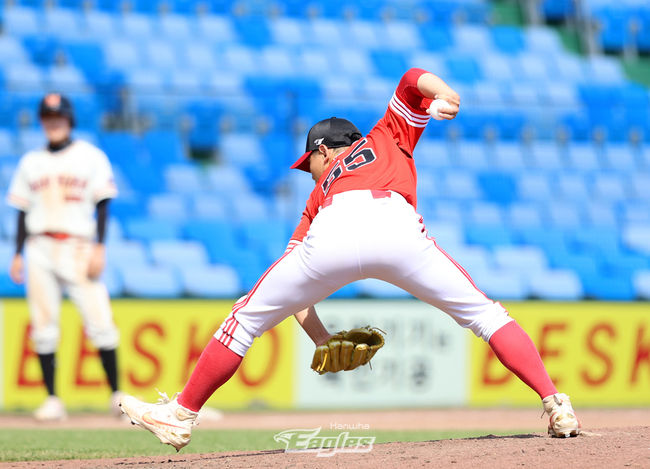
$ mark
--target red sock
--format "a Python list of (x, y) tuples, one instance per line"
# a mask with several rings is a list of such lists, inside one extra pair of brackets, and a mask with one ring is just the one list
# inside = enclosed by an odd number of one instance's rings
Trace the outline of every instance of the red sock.
[(225, 346), (213, 337), (201, 354), (196, 366), (178, 399), (178, 403), (189, 410), (197, 412), (217, 389), (230, 379), (238, 368), (243, 358)]
[(495, 332), (489, 340), (489, 344), (501, 363), (543, 398), (558, 393), (546, 370), (539, 354), (533, 342), (523, 329), (513, 320)]

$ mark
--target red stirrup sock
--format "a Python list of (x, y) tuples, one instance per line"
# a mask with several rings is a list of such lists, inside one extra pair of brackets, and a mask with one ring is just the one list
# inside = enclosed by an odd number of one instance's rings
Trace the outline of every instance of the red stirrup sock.
[(505, 367), (511, 371), (538, 394), (542, 398), (558, 393), (545, 368), (538, 351), (527, 333), (513, 320), (495, 332), (489, 340), (489, 344), (497, 357)]
[(230, 379), (238, 368), (243, 358), (225, 346), (213, 337), (201, 354), (196, 366), (178, 399), (178, 403), (189, 410), (197, 412), (217, 389)]

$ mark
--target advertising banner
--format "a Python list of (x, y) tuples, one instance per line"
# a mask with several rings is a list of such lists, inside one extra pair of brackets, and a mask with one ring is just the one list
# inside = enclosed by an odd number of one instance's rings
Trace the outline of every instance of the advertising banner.
[(367, 365), (350, 372), (329, 373), (321, 376), (309, 368), (315, 344), (304, 334), (300, 334), (298, 342), (300, 351), (297, 367), (297, 405), (304, 408), (318, 408), (363, 407), (367, 408), (416, 406), (461, 405), (466, 402), (467, 358), (467, 332), (461, 328), (448, 316), (435, 308), (419, 301), (403, 300), (388, 301), (384, 300), (344, 301), (331, 299), (316, 306), (319, 315), (330, 332), (368, 325), (377, 326), (386, 332), (386, 344), (371, 361), (372, 368)]
[[(181, 390), (205, 345), (230, 311), (233, 301), (175, 301), (114, 300), (112, 304), (116, 323), (121, 335), (118, 357), (120, 366), (120, 387), (128, 393), (153, 401), (158, 397), (156, 388), (171, 395)], [(285, 408), (293, 405), (294, 355), (295, 321), (286, 321), (256, 341), (235, 376), (212, 397), (208, 404), (222, 409), (257, 407)], [(64, 302), (61, 315), (61, 338), (57, 358), (56, 388), (58, 393), (69, 408), (107, 408), (110, 394), (96, 349), (85, 338), (80, 318), (72, 304)], [(7, 409), (33, 408), (40, 404), (45, 397), (38, 360), (30, 345), (28, 312), (25, 300), (2, 300), (3, 407)]]
[[(599, 303), (595, 302), (567, 303), (526, 302), (511, 305), (511, 314), (521, 325), (534, 341), (550, 375), (559, 390), (570, 395), (575, 406), (638, 406), (650, 404), (650, 306), (646, 303)], [(479, 340), (471, 340), (470, 403), (479, 406), (488, 406), (498, 404), (539, 405), (539, 397), (517, 379), (499, 363), (487, 344)]]

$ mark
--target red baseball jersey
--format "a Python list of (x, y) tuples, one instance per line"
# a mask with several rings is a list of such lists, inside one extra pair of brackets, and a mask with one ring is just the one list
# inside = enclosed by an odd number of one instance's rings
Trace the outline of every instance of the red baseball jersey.
[(290, 239), (301, 241), (308, 232), (310, 225), (326, 198), (342, 192), (354, 190), (390, 190), (401, 194), (412, 206), (417, 207), (416, 189), (417, 176), (412, 154), (415, 147), (430, 118), (426, 111), (433, 100), (422, 96), (417, 87), (417, 80), (426, 70), (412, 68), (403, 75), (383, 117), (365, 137), (353, 143), (347, 150), (336, 157), (318, 181), (308, 200), (300, 222)]

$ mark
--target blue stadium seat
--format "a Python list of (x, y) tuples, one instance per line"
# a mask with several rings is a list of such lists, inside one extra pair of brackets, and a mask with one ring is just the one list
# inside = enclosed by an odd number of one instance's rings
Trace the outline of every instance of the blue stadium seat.
[(459, 168), (466, 169), (471, 171), (480, 169), (484, 169), (489, 166), (486, 146), (482, 142), (470, 141), (461, 141), (456, 144), (453, 152), (455, 165)]
[(102, 272), (101, 280), (106, 287), (110, 297), (117, 297), (122, 296), (124, 289), (123, 281), (120, 275), (116, 269), (109, 267)]
[(89, 36), (98, 40), (104, 40), (108, 38), (115, 38), (117, 35), (117, 21), (116, 16), (101, 10), (91, 10), (84, 13), (83, 18), (85, 29), (85, 33)]
[(179, 63), (178, 54), (170, 40), (166, 38), (167, 39), (153, 39), (145, 41), (142, 48), (142, 56), (146, 65), (156, 70), (160, 71), (169, 72), (175, 69)]
[(303, 21), (287, 17), (277, 17), (270, 20), (268, 24), (271, 37), (274, 43), (284, 45), (282, 46), (300, 45), (301, 43), (308, 34), (306, 26)]
[(573, 16), (575, 13), (575, 6), (573, 0), (544, 0), (541, 6), (543, 15), (547, 20), (556, 21), (562, 21)]
[(515, 178), (509, 173), (496, 171), (490, 172), (486, 171), (478, 174), (478, 181), (485, 199), (499, 204), (504, 205), (511, 203), (516, 199), (517, 191)]
[(518, 273), (501, 269), (499, 270), (492, 270), (489, 272), (478, 272), (472, 276), (477, 288), (484, 292), (490, 298), (494, 300), (510, 299), (511, 300), (522, 300), (530, 297), (530, 289), (527, 283)]
[(622, 241), (627, 248), (635, 252), (646, 255), (650, 255), (650, 224), (630, 224), (623, 227), (621, 235), (622, 237)]
[(46, 77), (46, 82), (50, 88), (64, 93), (88, 91), (87, 82), (80, 70), (73, 66), (61, 66), (50, 68)]
[(202, 220), (208, 220), (212, 219), (225, 221), (229, 219), (229, 205), (224, 198), (210, 193), (197, 193), (192, 196), (191, 213), (192, 217)]
[(564, 51), (562, 43), (560, 39), (560, 35), (553, 30), (553, 29), (542, 26), (528, 26), (525, 31), (526, 49), (532, 53), (541, 53), (545, 55), (553, 55)]
[(60, 8), (45, 8), (43, 16), (44, 32), (47, 34), (59, 37), (80, 37), (79, 33), (81, 24), (81, 17), (80, 12), (72, 9)]
[(494, 248), (493, 257), (494, 263), (497, 268), (513, 271), (525, 276), (530, 274), (542, 272), (546, 270), (548, 266), (548, 261), (545, 253), (542, 248), (533, 246), (498, 246)]
[(407, 68), (407, 64), (405, 56), (400, 51), (388, 50), (383, 50), (381, 51), (375, 51), (371, 52), (371, 55), (374, 67), (381, 76), (392, 79), (399, 79)]
[(208, 14), (206, 15), (201, 15), (196, 21), (197, 29), (192, 29), (199, 34), (200, 39), (213, 44), (221, 43), (222, 44), (235, 43), (239, 41), (239, 37), (230, 18), (226, 16)]
[(561, 228), (579, 228), (585, 225), (583, 219), (582, 206), (578, 203), (572, 201), (564, 200), (561, 205), (556, 203), (553, 201), (548, 201), (546, 205), (546, 216), (547, 218), (553, 226)]
[(235, 251), (239, 249), (239, 242), (235, 233), (235, 229), (231, 221), (221, 220), (191, 220), (185, 224), (183, 232), (185, 238), (202, 242), (206, 248), (212, 262), (217, 262), (224, 257), (224, 252)]
[(223, 166), (213, 166), (207, 170), (206, 174), (208, 181), (210, 191), (227, 196), (235, 197), (250, 192), (250, 187), (242, 172), (237, 167)]
[(452, 34), (454, 41), (454, 47), (463, 52), (482, 54), (492, 49), (492, 41), (490, 35), (490, 31), (486, 26), (470, 24), (468, 25), (458, 25), (452, 30)]
[(46, 81), (43, 71), (39, 68), (30, 64), (20, 64), (20, 63), (4, 69), (4, 77), (7, 89), (19, 91), (24, 90), (44, 90)]
[(420, 30), (414, 27), (413, 22), (394, 20), (385, 24), (383, 30), (383, 37), (386, 47), (410, 52), (411, 51), (421, 49), (423, 48), (423, 42), (419, 34)]
[(120, 34), (132, 40), (141, 40), (153, 37), (153, 20), (149, 15), (132, 12), (133, 13), (124, 14), (119, 20)]
[(146, 242), (150, 242), (154, 240), (170, 240), (177, 239), (180, 234), (180, 229), (177, 223), (169, 220), (157, 220), (146, 218), (127, 220), (124, 225), (125, 238)]
[(504, 214), (499, 205), (494, 203), (481, 201), (470, 203), (466, 216), (469, 224), (493, 226), (497, 226), (503, 224), (504, 220)]
[(523, 53), (519, 55), (517, 65), (518, 70), (517, 71), (519, 76), (527, 81), (539, 82), (549, 78), (549, 69), (547, 61), (539, 55), (532, 53)]
[(646, 300), (650, 300), (650, 270), (640, 270), (634, 274), (633, 279), (633, 283), (636, 293), (637, 298), (640, 298)]
[(509, 142), (504, 142), (500, 141), (495, 143), (491, 148), (489, 153), (490, 161), (490, 167), (502, 170), (514, 171), (524, 169), (528, 166), (522, 147), (519, 143)]
[(26, 63), (30, 61), (27, 53), (20, 42), (15, 38), (7, 35), (0, 37), (0, 54), (5, 62), (14, 64), (21, 63)]
[(556, 182), (557, 195), (570, 200), (578, 201), (583, 203), (589, 200), (590, 195), (585, 177), (583, 173), (579, 171), (574, 171), (570, 172), (561, 172), (557, 174), (555, 184)]
[(506, 216), (507, 224), (514, 229), (525, 228), (533, 228), (542, 226), (542, 219), (540, 207), (533, 203), (520, 202), (516, 202), (509, 205), (506, 212)]
[(604, 160), (603, 162), (605, 169), (610, 170), (618, 171), (633, 172), (638, 167), (635, 155), (632, 147), (627, 144), (616, 144), (610, 143), (604, 147)]
[(18, 285), (13, 282), (9, 276), (9, 274), (5, 269), (0, 272), (0, 297), (25, 297), (25, 285), (23, 284)]
[(12, 36), (38, 35), (41, 30), (41, 22), (42, 20), (41, 13), (36, 9), (14, 6), (3, 11), (3, 28), (6, 33)]
[(541, 172), (527, 171), (521, 173), (517, 181), (517, 193), (523, 201), (545, 201), (550, 199), (553, 193), (549, 179), (545, 173)]
[(627, 301), (632, 300), (636, 297), (636, 293), (634, 287), (630, 278), (626, 277), (618, 277), (603, 275), (596, 275), (592, 277), (583, 278), (582, 281), (584, 286), (585, 294), (589, 297), (599, 300), (612, 301)]
[(242, 166), (260, 164), (266, 156), (258, 138), (252, 134), (236, 133), (238, 134), (229, 134), (222, 136), (219, 146), (220, 154), (224, 162), (236, 166)]
[(638, 173), (631, 176), (631, 180), (632, 198), (649, 201), (650, 199), (650, 172), (645, 172), (643, 173)]
[(174, 193), (162, 193), (160, 194), (155, 194), (150, 196), (147, 203), (147, 210), (149, 217), (155, 219), (175, 221), (183, 221), (189, 217), (187, 200), (182, 195)]
[(481, 72), (475, 58), (468, 56), (456, 56), (452, 57), (448, 57), (446, 61), (446, 67), (450, 74), (449, 80), (456, 80), (462, 83), (474, 83), (478, 81), (482, 78)]
[(590, 226), (597, 227), (606, 227), (613, 228), (617, 226), (619, 217), (618, 213), (619, 211), (613, 203), (609, 203), (600, 201), (589, 200), (584, 206), (585, 214), (587, 220)]
[(543, 300), (558, 301), (573, 301), (582, 299), (584, 293), (580, 279), (572, 270), (556, 269), (554, 270), (547, 270), (532, 274), (529, 279), (530, 291), (532, 296)]
[(133, 42), (123, 39), (114, 39), (103, 44), (106, 64), (108, 67), (123, 71), (128, 71), (134, 68), (142, 66), (143, 58), (139, 50)]
[(447, 253), (471, 275), (492, 270), (493, 266), (492, 265), (491, 256), (486, 248), (481, 246), (453, 245), (448, 246), (441, 246)]
[(167, 190), (172, 192), (188, 194), (200, 192), (205, 189), (204, 179), (200, 169), (196, 166), (190, 165), (185, 165), (175, 164), (167, 166), (164, 170), (164, 177)]
[(193, 34), (193, 28), (195, 24), (193, 20), (190, 16), (182, 15), (172, 13), (168, 13), (159, 17), (156, 29), (159, 31), (162, 37), (175, 42), (181, 42), (190, 38)]
[(480, 198), (480, 187), (476, 177), (474, 175), (463, 170), (453, 170), (448, 170), (441, 174), (441, 186), (440, 191), (444, 193), (451, 199), (464, 200), (472, 200)]
[(407, 292), (396, 286), (381, 280), (369, 278), (355, 282), (358, 287), (358, 291), (360, 295), (373, 298), (411, 298), (411, 295)]
[(131, 266), (120, 270), (121, 275), (124, 283), (124, 290), (125, 294), (136, 297), (153, 298), (173, 298), (181, 296), (183, 292), (183, 288), (173, 269), (159, 266), (155, 267), (145, 266)]
[(185, 293), (192, 297), (213, 298), (237, 298), (243, 291), (242, 285), (236, 270), (229, 266), (223, 265), (199, 266), (188, 266), (180, 269), (182, 283)]
[(628, 182), (617, 174), (608, 172), (594, 174), (593, 185), (593, 192), (595, 197), (599, 200), (610, 202), (623, 202), (628, 196)]
[(498, 26), (490, 29), (490, 32), (492, 36), (492, 43), (500, 52), (508, 54), (517, 54), (525, 48), (525, 39), (521, 28), (505, 26)]
[(128, 268), (130, 266), (143, 266), (148, 264), (147, 253), (142, 243), (138, 241), (130, 241), (114, 240), (110, 237), (107, 247), (107, 265), (110, 267), (123, 270)]
[(180, 268), (184, 266), (191, 267), (197, 267), (209, 265), (208, 254), (202, 243), (195, 241), (157, 240), (153, 240), (149, 247), (152, 260), (156, 265)]
[(466, 240), (468, 244), (473, 244), (493, 248), (502, 245), (509, 245), (513, 243), (513, 237), (512, 232), (508, 228), (501, 226), (493, 226), (489, 225), (477, 226), (479, 225), (465, 227)]
[(273, 215), (270, 211), (270, 206), (266, 199), (253, 194), (242, 194), (232, 200), (232, 212), (235, 220), (264, 220), (269, 218)]

